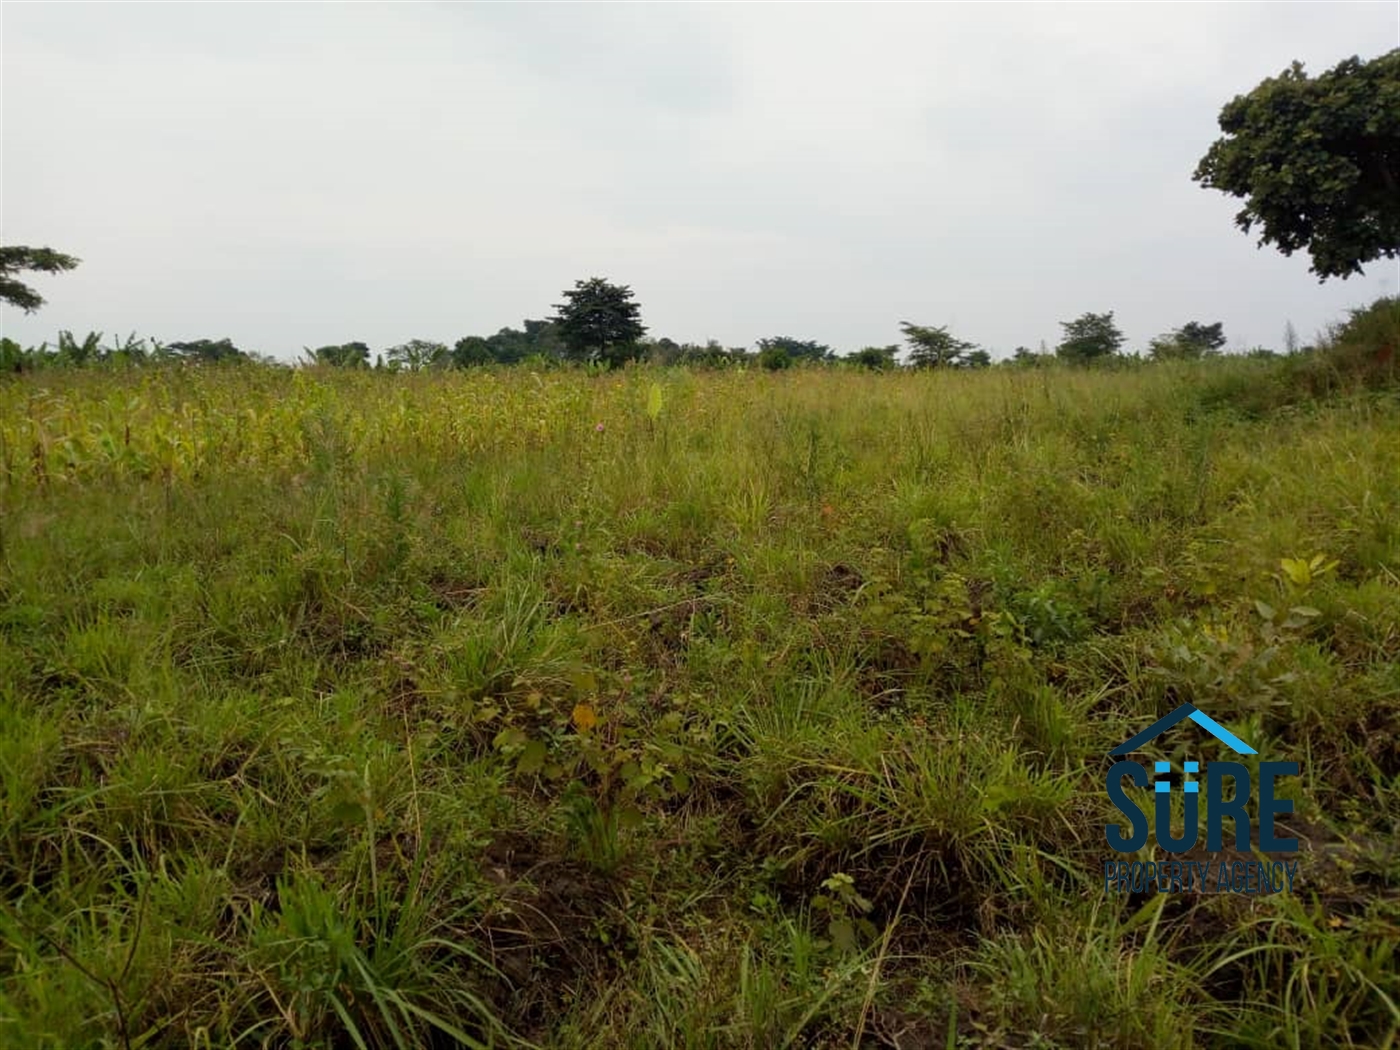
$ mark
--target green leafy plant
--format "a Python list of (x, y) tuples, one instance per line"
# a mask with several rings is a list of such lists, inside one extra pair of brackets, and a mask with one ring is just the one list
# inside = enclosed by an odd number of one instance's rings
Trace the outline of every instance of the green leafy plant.
[(874, 907), (872, 903), (857, 892), (854, 880), (850, 875), (838, 872), (823, 880), (822, 887), (826, 892), (813, 895), (811, 901), (812, 909), (826, 918), (826, 930), (829, 946), (839, 953), (855, 952), (878, 936), (878, 929), (867, 917)]
[(1326, 555), (1318, 553), (1311, 557), (1283, 558), (1280, 562), (1281, 575), (1275, 576), (1281, 583), (1304, 593), (1315, 581), (1335, 571), (1340, 563), (1335, 559), (1329, 559)]

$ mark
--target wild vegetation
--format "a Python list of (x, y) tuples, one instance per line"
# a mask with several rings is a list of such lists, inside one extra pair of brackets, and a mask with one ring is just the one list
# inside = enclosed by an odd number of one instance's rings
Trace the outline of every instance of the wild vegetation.
[[(21, 1047), (808, 1046), (1389, 1046), (1400, 1034), (1400, 399), (1395, 360), (1400, 301), (1358, 312), (1317, 351), (1274, 360), (1180, 356), (1132, 369), (843, 370), (495, 369), (415, 374), (218, 364), (40, 371), (0, 382), (0, 1045)], [(1269, 756), (1299, 761), (1287, 825), (1301, 840), (1294, 891), (1262, 895), (1105, 892), (1108, 750), (1188, 699)]]

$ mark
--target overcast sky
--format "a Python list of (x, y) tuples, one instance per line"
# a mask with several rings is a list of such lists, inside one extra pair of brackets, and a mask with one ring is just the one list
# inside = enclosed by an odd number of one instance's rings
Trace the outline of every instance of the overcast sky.
[(450, 342), (547, 315), (576, 279), (597, 275), (632, 286), (652, 335), (738, 346), (778, 333), (816, 339), (843, 351), (898, 341), (900, 321), (943, 326), (1004, 356), (1018, 344), (1056, 343), (1064, 319), (1113, 309), (1133, 348), (1187, 320), (1223, 321), (1232, 346), (1279, 345), (1288, 319), (1305, 339), (1348, 307), (1400, 290), (1396, 263), (1372, 264), (1364, 277), (1318, 284), (1302, 252), (1288, 259), (1233, 226), (1239, 201), (1191, 182), (1223, 104), (1299, 58), (1314, 75), (1356, 53), (1366, 59), (1400, 45), (1400, 2), (1063, 5), (690, 4), (66, 4), (6, 2), (3, 11), (3, 154), (0, 217), (4, 243), (52, 246), (84, 260), (72, 274), (32, 278), (49, 303), (33, 316), (6, 308), (3, 331), (28, 346), (64, 330), (144, 333), (165, 340), (231, 337), (240, 347), (291, 359), (304, 347), (360, 339), (377, 349), (415, 337)]

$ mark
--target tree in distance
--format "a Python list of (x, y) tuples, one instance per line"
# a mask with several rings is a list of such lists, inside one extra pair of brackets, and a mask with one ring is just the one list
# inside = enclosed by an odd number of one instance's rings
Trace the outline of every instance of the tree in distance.
[(413, 339), (386, 350), (385, 355), (390, 367), (396, 370), (417, 371), (446, 366), (450, 360), (448, 349), (444, 343), (418, 339)]
[(1193, 321), (1184, 325), (1174, 333), (1180, 342), (1195, 347), (1199, 347), (1204, 354), (1220, 350), (1226, 343), (1222, 321), (1209, 324)]
[(490, 340), (480, 336), (466, 336), (455, 343), (450, 353), (454, 366), (462, 368), (491, 364), (494, 360)]
[(1051, 355), (1044, 351), (1044, 345), (1042, 341), (1042, 351), (1038, 353), (1023, 345), (1016, 347), (1010, 360), (1005, 363), (1024, 368), (1038, 367), (1046, 363), (1051, 359)]
[(1102, 314), (1086, 313), (1073, 321), (1061, 323), (1065, 335), (1056, 350), (1057, 356), (1066, 361), (1083, 364), (1116, 354), (1125, 342), (1125, 337), (1113, 321), (1113, 311)]
[(184, 361), (200, 363), (219, 363), (249, 360), (249, 355), (234, 345), (228, 337), (215, 341), (206, 339), (172, 342), (164, 347), (165, 353), (175, 356)]
[(303, 348), (312, 363), (347, 368), (368, 368), (370, 361), (370, 349), (365, 343), (356, 341), (343, 344), (320, 347), (313, 351)]
[(33, 248), (22, 246), (0, 246), (0, 300), (20, 308), (27, 314), (35, 311), (44, 304), (45, 300), (31, 288), (13, 277), (15, 273), (26, 271), (53, 273), (67, 272), (77, 267), (81, 260), (48, 248)]
[(1297, 353), (1300, 348), (1299, 340), (1296, 329), (1291, 320), (1288, 320), (1285, 325), (1283, 338), (1285, 352), (1290, 355)]
[(547, 320), (525, 319), (522, 330), (507, 326), (488, 338), (473, 335), (457, 340), (449, 354), (452, 365), (461, 368), (493, 364), (506, 365), (519, 363), (535, 358), (547, 361), (555, 361), (565, 356), (565, 348), (560, 338), (557, 325)]
[(899, 349), (897, 343), (882, 347), (868, 346), (850, 355), (845, 359), (859, 367), (875, 371), (885, 371), (897, 367), (897, 356)]
[(835, 355), (829, 346), (812, 340), (801, 340), (788, 336), (779, 336), (757, 340), (757, 344), (759, 356), (768, 351), (781, 351), (793, 363), (804, 361), (821, 362), (833, 359)]
[(1299, 62), (1223, 106), (1218, 123), (1226, 135), (1213, 143), (1194, 171), (1193, 180), (1246, 201), (1234, 220), (1246, 234), (1259, 225), (1259, 245), (1272, 244), (1286, 256), (1305, 249), (1320, 280), (1363, 272), (1363, 263), (1400, 254), (1400, 48), (1365, 63), (1353, 56), (1314, 79), (1307, 76)]
[(554, 305), (557, 315), (548, 319), (554, 323), (568, 359), (589, 363), (602, 363), (612, 368), (639, 357), (641, 352), (639, 342), (647, 330), (640, 320), (640, 307), (634, 302), (631, 287), (612, 284), (604, 279), (596, 277), (576, 282), (574, 289), (562, 293), (567, 302)]
[(717, 340), (708, 339), (704, 345), (690, 344), (682, 344), (679, 361), (683, 364), (707, 368), (719, 368), (744, 361), (746, 352), (741, 348), (725, 348)]
[(721, 344), (712, 339), (705, 344), (679, 343), (667, 336), (656, 339), (648, 338), (641, 341), (640, 346), (642, 356), (651, 363), (663, 366), (679, 366), (710, 368), (722, 367), (730, 363), (730, 355)]
[(642, 355), (648, 362), (666, 367), (676, 364), (681, 358), (683, 351), (682, 345), (668, 337), (653, 338), (648, 337), (642, 340), (640, 344)]
[(908, 363), (913, 367), (920, 368), (950, 367), (960, 365), (964, 356), (978, 350), (975, 344), (959, 339), (949, 333), (946, 326), (932, 327), (920, 326), (907, 322), (901, 322), (901, 329), (911, 347)]
[(1149, 344), (1149, 355), (1153, 360), (1196, 359), (1217, 354), (1226, 342), (1222, 322), (1206, 324), (1193, 321), (1167, 334), (1156, 337)]

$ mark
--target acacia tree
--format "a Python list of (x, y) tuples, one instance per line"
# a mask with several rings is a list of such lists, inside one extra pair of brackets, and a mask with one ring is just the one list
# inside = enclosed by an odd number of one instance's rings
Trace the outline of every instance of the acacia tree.
[(907, 322), (901, 322), (901, 329), (911, 347), (908, 363), (911, 367), (926, 368), (957, 366), (964, 356), (977, 350), (976, 344), (959, 339), (949, 333), (946, 326), (930, 327), (920, 326)]
[(1055, 353), (1062, 359), (1077, 363), (1086, 363), (1117, 353), (1126, 339), (1113, 320), (1113, 311), (1102, 314), (1086, 313), (1071, 322), (1060, 322), (1064, 332), (1064, 336)]
[(26, 313), (32, 313), (44, 304), (45, 300), (38, 293), (12, 276), (16, 272), (29, 271), (56, 273), (69, 271), (77, 267), (81, 260), (48, 248), (33, 248), (21, 246), (2, 246), (0, 250), (0, 300), (20, 308)]
[(647, 329), (640, 321), (640, 306), (634, 302), (631, 287), (612, 284), (601, 278), (576, 281), (574, 289), (562, 293), (567, 302), (553, 306), (558, 313), (549, 319), (555, 326), (570, 360), (596, 362), (615, 367), (640, 356), (639, 341)]
[(1302, 248), (1312, 256), (1310, 270), (1324, 280), (1363, 272), (1362, 263), (1400, 255), (1400, 48), (1365, 63), (1353, 56), (1315, 79), (1307, 77), (1300, 62), (1223, 106), (1218, 123), (1226, 135), (1211, 145), (1192, 176), (1197, 183), (1246, 200), (1234, 221), (1247, 234), (1257, 225), (1261, 229), (1260, 245), (1271, 244), (1287, 256)]

